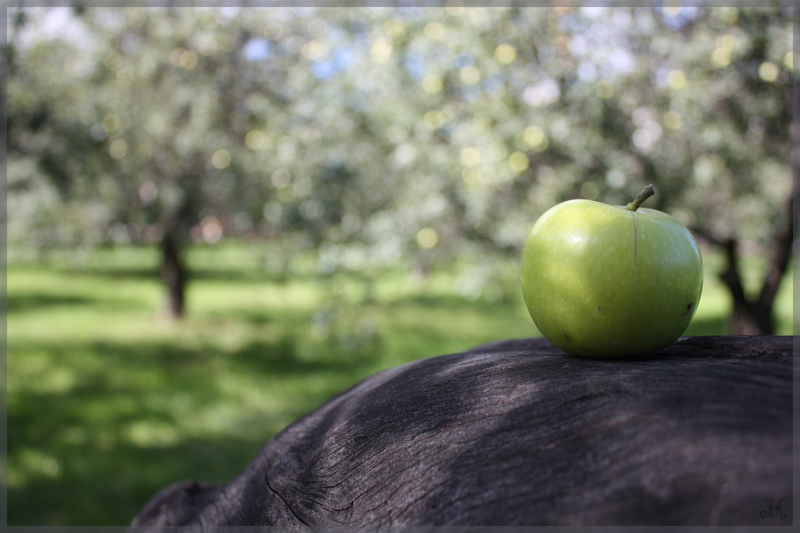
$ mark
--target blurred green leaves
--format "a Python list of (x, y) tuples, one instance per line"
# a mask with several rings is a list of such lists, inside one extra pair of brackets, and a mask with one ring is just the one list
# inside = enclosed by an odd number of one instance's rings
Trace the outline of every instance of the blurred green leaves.
[[(780, 204), (790, 191), (790, 90), (794, 75), (791, 10), (783, 8), (447, 8), (428, 8), (102, 9), (25, 9), (25, 23), (12, 29), (9, 42), (9, 244), (31, 246), (158, 240), (166, 231), (178, 230), (187, 241), (212, 242), (236, 233), (266, 243), (288, 270), (298, 250), (318, 249), (319, 273), (378, 270), (400, 264), (425, 267), (441, 259), (469, 258), (478, 266), (487, 254), (518, 254), (533, 220), (555, 203), (578, 196), (624, 205), (648, 182), (658, 190), (652, 206), (670, 212), (694, 230), (713, 239), (742, 238), (757, 246), (768, 245), (786, 216)], [(420, 245), (419, 234), (428, 227), (438, 236), (434, 246)]]

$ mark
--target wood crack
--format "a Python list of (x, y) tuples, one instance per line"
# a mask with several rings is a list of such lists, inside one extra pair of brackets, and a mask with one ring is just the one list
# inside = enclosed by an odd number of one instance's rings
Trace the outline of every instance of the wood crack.
[(267, 487), (271, 492), (277, 496), (289, 510), (294, 517), (301, 523), (306, 526), (310, 526), (303, 518), (299, 516), (289, 503), (280, 492), (276, 491), (271, 485), (269, 480), (268, 475), (264, 475), (264, 480)]

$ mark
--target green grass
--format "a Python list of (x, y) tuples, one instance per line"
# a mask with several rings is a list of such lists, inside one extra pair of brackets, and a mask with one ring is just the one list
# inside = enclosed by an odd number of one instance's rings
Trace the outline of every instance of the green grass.
[[(157, 253), (151, 249), (137, 247), (52, 255), (43, 262), (14, 262), (8, 266), (7, 368), (8, 428), (8, 525), (125, 525), (158, 489), (189, 477), (204, 482), (222, 482), (241, 472), (269, 438), (340, 391), (377, 371), (422, 358), (459, 351), (487, 341), (537, 335), (518, 291), (509, 290), (506, 298), (465, 299), (453, 288), (458, 272), (434, 272), (426, 281), (404, 272), (389, 272), (375, 281), (373, 301), (366, 300), (365, 283), (354, 276), (315, 277), (311, 271), (283, 281), (259, 268), (264, 258), (238, 247), (196, 248), (189, 257), (193, 275), (188, 294), (189, 317), (178, 324), (166, 322), (157, 314), (164, 294), (156, 276)], [(710, 255), (703, 299), (687, 335), (722, 334), (730, 302), (711, 270), (719, 267), (718, 259)], [(779, 334), (791, 334), (791, 276), (778, 299)], [(747, 262), (748, 283), (754, 288), (760, 262)]]

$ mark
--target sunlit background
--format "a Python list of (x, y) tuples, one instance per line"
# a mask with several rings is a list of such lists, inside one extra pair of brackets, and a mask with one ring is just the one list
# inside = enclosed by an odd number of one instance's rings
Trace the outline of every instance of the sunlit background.
[(791, 90), (796, 77), (792, 48), (792, 11), (787, 8), (146, 8), (8, 8), (3, 62), (8, 84), (8, 320), (8, 516), (10, 525), (124, 525), (159, 488), (187, 478), (219, 483), (239, 473), (271, 436), (336, 393), (375, 372), (416, 359), (459, 351), (486, 341), (539, 335), (522, 303), (517, 260), (534, 220), (556, 203), (577, 197), (624, 205), (651, 182), (658, 193), (646, 205), (670, 213), (691, 229), (703, 250), (706, 273), (704, 295), (688, 334), (791, 333)]

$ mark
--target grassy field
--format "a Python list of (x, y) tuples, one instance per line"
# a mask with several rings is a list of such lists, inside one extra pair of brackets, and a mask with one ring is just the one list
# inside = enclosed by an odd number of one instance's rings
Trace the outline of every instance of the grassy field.
[[(222, 482), (239, 473), (274, 434), (330, 397), (374, 372), (421, 358), (459, 351), (490, 340), (537, 335), (518, 290), (509, 290), (509, 297), (467, 299), (459, 293), (459, 272), (435, 272), (425, 279), (406, 272), (387, 273), (376, 280), (371, 301), (360, 279), (343, 275), (320, 279), (308, 273), (283, 281), (259, 268), (259, 257), (234, 246), (220, 249), (196, 248), (188, 258), (194, 275), (188, 293), (189, 316), (179, 324), (163, 321), (157, 312), (164, 294), (155, 275), (156, 250), (145, 248), (123, 248), (53, 256), (47, 262), (10, 262), (7, 275), (8, 525), (125, 525), (159, 488), (191, 477), (202, 482)], [(687, 335), (722, 334), (730, 300), (713, 273), (720, 265), (719, 258), (708, 255), (704, 295)], [(780, 334), (791, 334), (791, 276), (787, 276), (777, 306)], [(747, 283), (754, 288), (762, 265), (756, 259), (746, 264)]]

